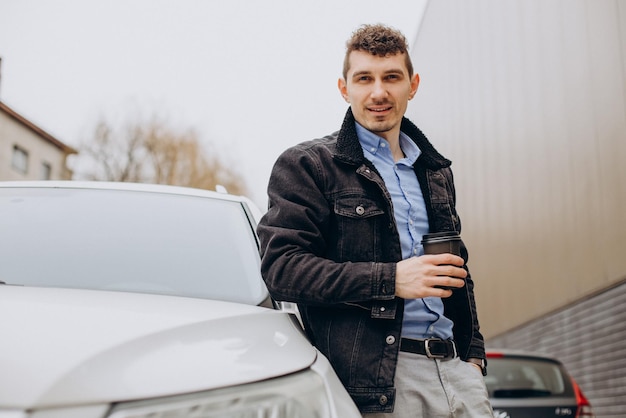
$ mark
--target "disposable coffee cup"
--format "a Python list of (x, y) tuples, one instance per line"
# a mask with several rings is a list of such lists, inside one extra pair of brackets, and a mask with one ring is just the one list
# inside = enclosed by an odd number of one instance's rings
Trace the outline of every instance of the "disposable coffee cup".
[(444, 232), (434, 233), (423, 235), (422, 244), (425, 254), (434, 254), (449, 253), (460, 256), (461, 239), (458, 233), (454, 231), (448, 231)]
[[(422, 244), (425, 254), (435, 254), (450, 253), (459, 256), (461, 255), (460, 249), (461, 245), (461, 239), (459, 234), (454, 231), (446, 231), (448, 232), (443, 232), (427, 234), (423, 235)], [(436, 287), (448, 290), (454, 290), (455, 288), (444, 286), (434, 286)]]

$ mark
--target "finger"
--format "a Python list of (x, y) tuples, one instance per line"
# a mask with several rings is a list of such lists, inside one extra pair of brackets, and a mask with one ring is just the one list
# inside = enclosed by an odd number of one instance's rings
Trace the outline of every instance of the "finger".
[(440, 265), (442, 266), (437, 266), (435, 271), (435, 275), (453, 277), (463, 279), (467, 277), (467, 271), (464, 269), (459, 267), (448, 265)]
[(450, 257), (450, 261), (446, 264), (451, 264), (460, 267), (462, 267), (465, 263), (464, 259), (462, 257), (452, 254), (448, 254)]
[(477, 364), (471, 362), (467, 362), (470, 364), (474, 367), (482, 374), (482, 368)]
[(433, 287), (446, 289), (453, 288), (460, 288), (465, 285), (465, 281), (461, 279), (453, 277), (438, 276)]
[(435, 296), (442, 298), (447, 298), (453, 295), (453, 291), (447, 288), (436, 288), (434, 289), (438, 291), (437, 294)]
[(465, 281), (462, 279), (457, 278), (453, 277), (454, 278), (450, 278), (450, 286), (458, 288), (465, 286)]
[(452, 270), (448, 276), (463, 279), (467, 277), (467, 271), (464, 269), (460, 267), (452, 267)]
[(452, 265), (460, 267), (464, 266), (464, 261), (462, 257), (449, 253), (442, 253), (440, 254), (428, 254), (423, 256), (424, 260), (435, 265)]
[(457, 255), (453, 254), (445, 254), (448, 258), (447, 264), (450, 264), (461, 267), (463, 266), (465, 262), (463, 258)]

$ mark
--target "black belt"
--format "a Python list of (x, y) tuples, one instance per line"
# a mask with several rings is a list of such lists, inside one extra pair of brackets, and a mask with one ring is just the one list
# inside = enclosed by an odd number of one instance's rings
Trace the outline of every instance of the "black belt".
[(436, 338), (421, 340), (401, 338), (400, 347), (401, 351), (425, 355), (430, 358), (439, 359), (444, 359), (453, 358), (457, 356), (456, 346), (453, 340), (445, 340)]

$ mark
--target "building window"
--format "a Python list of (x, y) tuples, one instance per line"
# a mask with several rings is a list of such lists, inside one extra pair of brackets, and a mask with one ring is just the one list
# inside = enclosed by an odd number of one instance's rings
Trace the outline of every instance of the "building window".
[(12, 163), (12, 167), (19, 172), (23, 174), (26, 174), (28, 170), (28, 152), (22, 148), (16, 145), (13, 146)]
[(42, 162), (40, 172), (40, 180), (49, 180), (51, 179), (51, 175), (52, 169), (51, 164), (46, 162)]

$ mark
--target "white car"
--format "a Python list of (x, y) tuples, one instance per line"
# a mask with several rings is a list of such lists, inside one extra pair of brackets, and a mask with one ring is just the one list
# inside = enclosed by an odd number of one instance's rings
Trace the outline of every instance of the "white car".
[(0, 182), (0, 418), (155, 418), (200, 417), (345, 418), (362, 417), (325, 358), (306, 339), (294, 314), (282, 310), (270, 298), (259, 272), (260, 258), (255, 230), (259, 212), (246, 198), (207, 191), (166, 186), (91, 182)]

